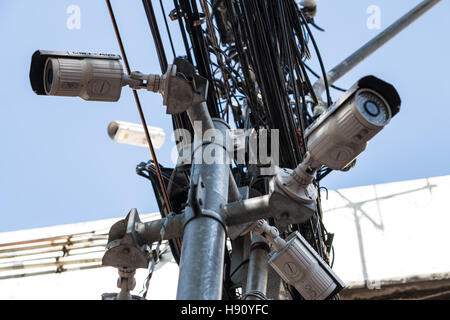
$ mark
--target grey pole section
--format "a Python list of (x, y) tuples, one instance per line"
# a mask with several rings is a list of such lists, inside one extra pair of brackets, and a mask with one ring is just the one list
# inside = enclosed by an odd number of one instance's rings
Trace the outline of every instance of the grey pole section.
[(223, 141), (214, 140), (214, 161), (208, 165), (203, 156), (204, 148), (212, 147), (211, 143), (198, 147), (194, 152), (193, 162), (191, 170), (191, 181), (190, 198), (195, 197), (203, 213), (200, 214), (188, 206), (185, 213), (194, 217), (187, 222), (184, 230), (177, 295), (178, 300), (219, 300), (222, 296), (223, 268), (226, 231), (221, 222), (212, 216), (219, 215), (221, 205), (226, 204), (228, 199), (229, 165), (228, 155), (225, 149), (226, 143), (226, 133), (229, 128), (226, 123), (219, 119), (214, 121), (215, 128), (222, 133)]
[(158, 241), (161, 237), (160, 232), (163, 225), (167, 222), (166, 228), (164, 234), (163, 240), (167, 240), (172, 239), (178, 237), (182, 237), (185, 218), (185, 214), (179, 214), (156, 220), (151, 221), (144, 223), (140, 223), (136, 225), (136, 231), (139, 237), (140, 241), (144, 243), (150, 244)]
[(260, 219), (269, 217), (271, 216), (270, 205), (270, 195), (266, 195), (258, 197), (247, 199), (229, 203), (223, 207), (223, 211), (226, 213), (227, 223), (229, 226), (247, 223), (252, 221), (256, 221)]
[[(190, 107), (187, 111), (189, 117), (194, 128), (194, 130), (200, 129), (193, 124), (198, 121), (202, 123), (202, 128), (203, 132), (199, 131), (194, 133), (198, 136), (202, 135), (204, 131), (210, 129), (214, 129), (214, 125), (211, 117), (207, 108), (206, 102), (203, 102), (195, 106)], [(240, 197), (239, 191), (233, 176), (230, 170), (229, 179), (229, 202), (239, 201)]]
[[(347, 58), (327, 73), (327, 79), (330, 86), (332, 84), (356, 66), (361, 62), (407, 27), (434, 6), (442, 0), (425, 0), (418, 5), (395, 22)], [(321, 104), (323, 104), (322, 97), (325, 90), (325, 84), (323, 76), (314, 84), (313, 88)]]
[(257, 234), (252, 234), (252, 243), (249, 260), (248, 275), (247, 274), (246, 291), (245, 289), (246, 296), (245, 300), (262, 300), (256, 296), (251, 294), (255, 292), (259, 292), (266, 295), (267, 284), (268, 276), (268, 256), (269, 248), (265, 241), (261, 236)]

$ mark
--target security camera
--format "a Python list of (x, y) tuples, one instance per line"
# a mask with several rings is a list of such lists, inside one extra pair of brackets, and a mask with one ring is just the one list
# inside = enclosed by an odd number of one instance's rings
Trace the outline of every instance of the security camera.
[(168, 66), (166, 73), (162, 75), (152, 74), (144, 74), (138, 71), (131, 72), (130, 75), (124, 73), (120, 56), (109, 54), (97, 54), (77, 52), (65, 52), (37, 50), (32, 57), (30, 72), (30, 80), (32, 88), (37, 95), (44, 95), (78, 97), (90, 101), (97, 101), (114, 102), (119, 100), (123, 86), (127, 85), (134, 90), (145, 89), (149, 91), (162, 93), (163, 103), (167, 108), (167, 114), (178, 114), (187, 110), (191, 105), (200, 103), (205, 101), (208, 90), (208, 81), (195, 73), (195, 69), (186, 59), (175, 58), (174, 63)]
[[(119, 121), (114, 121), (109, 124), (108, 129), (108, 134), (112, 140), (122, 144), (127, 144), (137, 146), (147, 147), (148, 146), (143, 126), (139, 124), (127, 122)], [(152, 140), (153, 146), (156, 148), (160, 148), (164, 143), (165, 137), (165, 133), (163, 129), (156, 127), (148, 126), (148, 130)]]
[(126, 76), (124, 75), (123, 68), (120, 62), (121, 57), (117, 55), (107, 54), (98, 54), (75, 52), (70, 52), (48, 51), (38, 50), (33, 54), (31, 63), (30, 74), (30, 80), (32, 88), (36, 94), (41, 95), (64, 96), (79, 97), (85, 100), (92, 101), (117, 101), (120, 97), (122, 88), (126, 83)]
[(395, 88), (390, 84), (373, 76), (367, 76), (360, 80), (329, 108), (316, 119), (305, 131), (305, 139), (307, 139), (307, 155), (301, 164), (294, 170), (280, 170), (276, 178), (277, 184), (287, 193), (298, 200), (307, 203), (314, 202), (317, 197), (317, 190), (311, 183), (314, 177), (315, 172), (325, 165), (330, 169), (339, 170), (345, 170), (359, 154), (363, 152), (371, 139), (387, 125), (390, 121), (400, 110), (401, 100)]
[(309, 300), (324, 300), (332, 296), (340, 291), (345, 287), (344, 283), (308, 243), (299, 232), (295, 232), (285, 239), (280, 237), (278, 229), (270, 225), (264, 220), (259, 220), (251, 226), (252, 231), (259, 234), (270, 244), (273, 249), (270, 253), (268, 262), (271, 266), (284, 281), (294, 286), (304, 299)]

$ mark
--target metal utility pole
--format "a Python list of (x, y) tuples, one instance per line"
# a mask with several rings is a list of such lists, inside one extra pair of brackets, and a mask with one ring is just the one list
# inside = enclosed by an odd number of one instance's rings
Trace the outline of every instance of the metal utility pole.
[[(171, 251), (180, 268), (177, 299), (184, 300), (242, 299), (261, 300), (279, 296), (277, 292), (268, 291), (269, 266), (276, 271), (276, 280), (284, 283), (284, 295), (293, 299), (338, 299), (337, 293), (346, 286), (329, 266), (333, 237), (324, 227), (320, 202), (320, 180), (332, 170), (347, 171), (377, 133), (381, 131), (400, 110), (401, 96), (390, 83), (372, 76), (363, 77), (334, 104), (325, 106), (321, 97), (327, 85), (333, 83), (440, 1), (425, 0), (326, 74), (319, 49), (309, 25), (315, 26), (314, 19), (317, 12), (317, 1), (227, 0), (175, 0), (168, 16), (163, 16), (174, 59), (169, 65), (152, 1), (142, 0), (163, 74), (144, 74), (130, 69), (110, 0), (106, 1), (125, 66), (126, 74), (117, 55), (62, 52), (37, 50), (32, 58), (30, 80), (34, 91), (41, 95), (75, 96), (94, 101), (118, 101), (123, 86), (129, 86), (133, 92), (152, 160), (138, 165), (135, 172), (151, 181), (162, 217), (158, 220), (142, 223), (136, 209), (111, 227), (102, 264), (118, 268), (120, 295), (106, 295), (114, 299), (145, 299), (162, 242), (168, 240)], [(138, 88), (160, 94), (167, 112), (172, 118), (174, 130), (183, 130), (176, 140), (178, 152), (189, 150), (189, 163), (180, 160), (174, 168), (165, 168), (158, 163), (152, 140), (137, 93)], [(185, 50), (176, 55), (167, 18), (178, 22)], [(137, 268), (149, 268), (142, 298), (130, 294), (136, 284), (134, 275)], [(307, 63), (315, 55), (322, 69), (322, 77), (313, 86)], [(160, 0), (161, 12), (165, 13), (164, 3)]]
[[(228, 202), (229, 161), (226, 149), (226, 139), (229, 128), (228, 124), (219, 118), (212, 120), (213, 125), (222, 135), (222, 140), (204, 141), (199, 137), (198, 144), (193, 152), (193, 164), (191, 170), (191, 181), (189, 198), (192, 205), (185, 210), (188, 216), (184, 231), (177, 296), (181, 300), (216, 300), (222, 298), (223, 269), (226, 229), (225, 220), (221, 214), (221, 206)], [(205, 164), (204, 159), (204, 153), (208, 152), (206, 148), (210, 147), (214, 144), (215, 159), (213, 164)]]
[[(333, 106), (326, 116), (313, 123), (314, 116), (327, 110), (321, 98), (328, 80), (329, 86), (436, 4), (439, 0), (424, 1), (326, 74), (322, 64), (323, 76), (313, 86), (308, 78), (303, 58), (310, 55), (302, 30), (305, 25), (322, 65), (320, 54), (308, 25), (316, 14), (316, 2), (303, 1), (304, 8), (298, 13), (295, 1), (277, 2), (250, 0), (215, 0), (210, 9), (205, 0), (200, 2), (210, 38), (206, 37), (196, 3), (186, 0), (174, 1), (175, 8), (171, 11), (170, 18), (178, 21), (190, 62), (176, 57), (173, 65), (168, 65), (151, 1), (143, 0), (164, 76), (131, 74), (131, 87), (162, 93), (168, 113), (177, 120), (184, 112), (189, 118), (194, 139), (191, 159), (189, 189), (183, 210), (170, 217), (144, 224), (129, 216), (126, 221), (136, 248), (158, 240), (157, 230), (161, 229), (159, 241), (182, 237), (177, 300), (204, 300), (221, 299), (224, 292), (232, 292), (230, 285), (243, 288), (242, 300), (261, 300), (275, 294), (267, 291), (269, 263), (284, 282), (305, 299), (334, 299), (344, 285), (327, 264), (330, 244), (325, 248), (324, 243), (331, 240), (320, 229), (321, 209), (317, 202), (320, 168), (344, 170), (351, 159), (333, 159), (334, 149), (346, 144), (358, 131), (361, 137), (360, 146), (354, 142), (341, 151), (355, 157), (364, 150), (367, 141), (383, 127), (380, 121), (385, 121), (397, 113), (400, 105), (400, 97), (392, 86), (374, 77), (363, 78), (345, 94), (341, 104)], [(227, 149), (231, 117), (237, 129), (259, 129), (265, 127), (280, 130), (281, 162), (283, 169), (271, 176), (261, 175), (261, 165), (239, 164), (234, 170), (230, 164), (235, 154)], [(368, 127), (361, 128), (338, 141), (329, 138), (327, 131), (317, 129), (325, 122), (340, 123), (338, 119), (348, 113), (334, 110), (349, 109), (359, 92), (371, 89), (386, 105), (376, 105), (372, 100), (370, 114), (377, 115), (373, 108), (383, 109), (386, 117), (377, 122), (382, 126), (374, 128), (370, 119), (366, 119)], [(240, 282), (233, 284), (230, 278), (244, 263), (242, 254), (228, 254), (226, 239), (236, 240), (251, 232), (252, 236), (247, 272)], [(239, 186), (260, 194), (256, 198), (240, 197)], [(205, 140), (204, 131), (217, 129), (220, 135)], [(205, 163), (205, 155), (212, 146), (214, 150), (213, 162)], [(313, 102), (314, 115), (308, 114), (307, 97)], [(105, 261), (111, 265), (119, 258), (111, 253)], [(118, 241), (119, 233), (116, 229), (109, 237)], [(174, 129), (184, 128), (180, 121), (174, 121)], [(265, 22), (268, 6), (273, 15)], [(321, 138), (326, 144), (308, 151), (311, 146), (320, 145)], [(235, 98), (237, 94), (246, 96), (242, 102)], [(212, 118), (210, 114), (222, 114), (222, 119)], [(276, 38), (269, 25), (277, 26)], [(360, 132), (372, 132), (371, 136), (363, 137)], [(270, 226), (265, 219), (272, 219), (276, 226)], [(237, 268), (230, 271), (230, 260)], [(181, 141), (178, 150), (187, 146)], [(306, 239), (301, 235), (303, 231), (310, 236)], [(231, 241), (242, 245), (245, 241)], [(213, 77), (211, 72), (222, 75)], [(193, 55), (196, 63), (191, 65)]]
[(261, 294), (266, 295), (267, 290), (268, 274), (268, 253), (270, 252), (270, 248), (265, 241), (264, 238), (257, 234), (252, 234), (252, 241), (250, 251), (249, 263), (246, 286), (245, 295), (245, 300), (261, 300), (261, 296), (258, 296), (258, 293), (263, 293)]

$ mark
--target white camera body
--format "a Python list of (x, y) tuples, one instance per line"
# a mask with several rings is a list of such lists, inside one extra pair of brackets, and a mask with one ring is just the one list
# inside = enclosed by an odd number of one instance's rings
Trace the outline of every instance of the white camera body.
[(308, 149), (312, 160), (311, 168), (318, 169), (325, 165), (331, 169), (342, 170), (352, 162), (358, 155), (364, 151), (369, 141), (390, 122), (391, 118), (399, 111), (401, 101), (397, 92), (393, 86), (373, 76), (369, 76), (360, 80), (335, 103), (316, 119), (305, 131)]
[(117, 55), (68, 52), (48, 51), (38, 50), (33, 54), (30, 72), (30, 80), (32, 88), (38, 95), (69, 96), (79, 97), (85, 100), (92, 101), (100, 101), (111, 102), (119, 100), (122, 88), (125, 84), (125, 77), (122, 65), (120, 62), (121, 57)]
[(316, 119), (305, 131), (305, 138), (307, 142), (307, 154), (304, 160), (295, 170), (285, 169), (278, 172), (276, 179), (278, 186), (289, 195), (300, 202), (307, 203), (315, 202), (318, 192), (312, 182), (316, 171), (326, 165), (329, 169), (340, 170), (345, 170), (359, 154), (364, 151), (370, 139), (380, 132), (400, 110), (401, 99), (393, 86), (373, 76), (368, 76), (361, 79), (338, 100)]
[(298, 232), (293, 232), (286, 240), (285, 246), (279, 251), (272, 251), (270, 255), (269, 263), (272, 267), (284, 281), (294, 286), (304, 299), (309, 300), (324, 300), (335, 294), (344, 288), (345, 284), (342, 281)]
[(332, 296), (337, 293), (345, 287), (344, 283), (333, 271), (301, 235), (299, 232), (294, 232), (285, 239), (280, 238), (278, 229), (270, 225), (263, 219), (254, 223), (250, 228), (254, 232), (261, 235), (273, 249), (269, 255), (269, 263), (272, 267), (283, 280), (296, 288), (305, 300), (324, 300)]

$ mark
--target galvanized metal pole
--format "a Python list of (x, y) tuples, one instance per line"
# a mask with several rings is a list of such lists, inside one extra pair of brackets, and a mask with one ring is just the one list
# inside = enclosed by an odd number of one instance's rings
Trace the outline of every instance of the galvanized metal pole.
[(250, 251), (249, 263), (247, 279), (245, 292), (246, 296), (245, 300), (262, 300), (257, 295), (251, 293), (261, 293), (266, 296), (267, 283), (268, 279), (268, 256), (269, 248), (265, 241), (261, 236), (257, 234), (252, 234), (252, 245)]
[[(193, 126), (195, 130), (202, 129), (201, 130), (205, 131), (209, 129), (214, 129), (214, 125), (211, 117), (208, 110), (206, 102), (203, 102), (198, 105), (192, 107), (187, 110), (188, 115)], [(230, 202), (238, 201), (240, 198), (240, 194), (237, 185), (230, 170), (229, 179), (229, 193), (228, 197)], [(198, 121), (202, 123), (202, 127), (200, 128), (193, 124)], [(203, 135), (202, 131), (194, 133), (197, 135)]]
[(194, 151), (193, 162), (191, 170), (191, 181), (190, 198), (195, 197), (201, 210), (189, 207), (186, 208), (186, 214), (194, 215), (187, 223), (184, 230), (177, 295), (178, 300), (220, 300), (222, 295), (224, 255), (226, 233), (224, 225), (214, 217), (220, 215), (221, 206), (227, 203), (228, 199), (229, 172), (229, 162), (226, 147), (226, 134), (229, 129), (228, 124), (220, 119), (214, 119), (214, 127), (222, 133), (223, 140), (221, 141), (215, 137), (214, 143), (214, 160), (210, 165), (204, 158), (204, 151), (213, 144), (209, 143), (202, 144)]
[[(347, 58), (327, 73), (327, 79), (330, 86), (332, 84), (356, 66), (361, 62), (407, 27), (434, 6), (442, 0), (425, 0), (418, 5), (395, 22)], [(322, 105), (323, 103), (322, 98), (325, 88), (324, 78), (322, 77), (315, 83), (313, 87), (316, 94)]]

